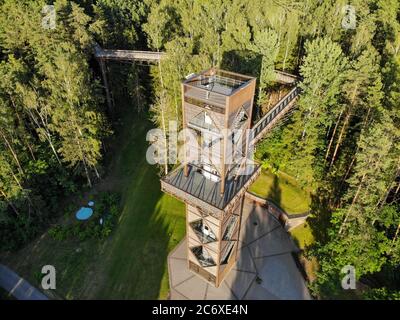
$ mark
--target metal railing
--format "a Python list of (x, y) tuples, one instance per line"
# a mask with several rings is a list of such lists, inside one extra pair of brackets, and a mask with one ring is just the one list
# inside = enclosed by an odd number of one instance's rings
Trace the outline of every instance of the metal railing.
[(143, 51), (133, 50), (125, 50), (103, 49), (96, 43), (94, 47), (95, 51), (95, 57), (99, 59), (110, 60), (116, 60), (139, 61), (146, 61), (153, 62), (161, 60), (165, 56), (164, 52)]
[(273, 109), (272, 109), (257, 122), (253, 127), (251, 132), (252, 144), (260, 139), (260, 134), (263, 134), (263, 130), (277, 118), (284, 113), (292, 106), (291, 102), (297, 97), (300, 91), (299, 87), (296, 86), (285, 96), (277, 103)]

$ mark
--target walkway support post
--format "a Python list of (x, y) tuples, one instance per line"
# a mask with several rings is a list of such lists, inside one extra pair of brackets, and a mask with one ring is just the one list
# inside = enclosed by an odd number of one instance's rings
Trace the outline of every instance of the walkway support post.
[(106, 94), (107, 103), (110, 114), (112, 114), (113, 108), (113, 106), (110, 92), (108, 84), (106, 69), (105, 63), (103, 59), (99, 58), (98, 60), (100, 65), (101, 70), (104, 84), (105, 88)]

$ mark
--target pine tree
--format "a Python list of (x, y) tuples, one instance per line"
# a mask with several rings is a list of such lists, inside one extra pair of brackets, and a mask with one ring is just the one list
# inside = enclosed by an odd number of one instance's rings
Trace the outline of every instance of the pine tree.
[(322, 38), (306, 43), (306, 56), (304, 62), (301, 67), (301, 73), (303, 80), (300, 85), (302, 92), (298, 105), (298, 109), (293, 117), (293, 123), (287, 127), (283, 134), (284, 143), (289, 157), (293, 173), (305, 184), (316, 186), (322, 171), (322, 156), (321, 152), (324, 148), (326, 132), (329, 126), (333, 123), (340, 111), (341, 106), (338, 103), (338, 99), (341, 85), (344, 79), (344, 72), (347, 67), (347, 61), (338, 45), (327, 38)]
[(275, 79), (275, 63), (280, 45), (277, 33), (271, 29), (267, 29), (267, 30), (256, 33), (253, 44), (249, 46), (252, 50), (258, 53), (262, 56), (262, 62), (259, 83), (258, 101), (258, 105), (262, 105), (265, 101), (266, 95), (265, 91), (268, 87)]

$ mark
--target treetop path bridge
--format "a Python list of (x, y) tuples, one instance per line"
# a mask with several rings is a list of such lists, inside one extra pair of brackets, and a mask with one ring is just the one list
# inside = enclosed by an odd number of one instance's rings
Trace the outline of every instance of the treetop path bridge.
[[(251, 137), (251, 142), (252, 146), (265, 136), (265, 134), (271, 130), (294, 106), (300, 91), (301, 90), (297, 87), (298, 77), (289, 73), (277, 70), (275, 70), (276, 78), (277, 82), (293, 86), (290, 92), (277, 102), (275, 106), (256, 123), (252, 126)], [(112, 109), (113, 104), (108, 84), (105, 61), (125, 61), (153, 63), (157, 63), (168, 55), (163, 52), (127, 50), (103, 49), (97, 42), (94, 47), (94, 56), (99, 62), (101, 69), (106, 92), (106, 96), (109, 109)]]
[(128, 50), (123, 50), (105, 49), (101, 48), (98, 44), (95, 44), (94, 51), (95, 49), (95, 57), (102, 60), (127, 61), (136, 61), (147, 62), (151, 63), (160, 61), (165, 55), (165, 53), (161, 52), (144, 51)]
[(294, 106), (300, 91), (299, 87), (295, 86), (287, 95), (286, 95), (266, 114), (256, 123), (255, 123), (251, 129), (251, 144), (256, 144), (259, 140), (263, 138), (266, 133), (271, 130), (274, 125), (288, 113)]

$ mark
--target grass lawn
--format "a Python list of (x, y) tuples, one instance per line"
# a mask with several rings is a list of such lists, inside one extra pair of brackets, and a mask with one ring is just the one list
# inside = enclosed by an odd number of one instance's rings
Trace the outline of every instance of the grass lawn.
[(277, 205), (287, 213), (290, 214), (300, 214), (308, 211), (311, 201), (310, 194), (298, 186), (295, 179), (280, 171), (276, 176), (271, 171), (263, 169), (261, 174), (258, 178), (252, 185), (249, 191), (263, 198), (269, 199)]
[[(115, 141), (118, 146), (112, 153), (112, 161), (108, 175), (83, 199), (76, 201), (76, 210), (90, 198), (95, 198), (98, 191), (116, 191), (122, 193), (122, 210), (119, 222), (110, 237), (103, 241), (93, 239), (82, 242), (70, 240), (61, 241), (53, 240), (47, 233), (18, 252), (4, 257), (0, 260), (34, 285), (39, 286), (41, 267), (46, 264), (55, 265), (57, 274), (57, 289), (50, 293), (55, 297), (71, 299), (166, 299), (168, 291), (167, 255), (185, 235), (185, 221), (184, 204), (161, 192), (157, 168), (147, 163), (145, 156), (148, 144), (145, 139), (147, 131), (152, 127), (145, 115), (140, 117), (134, 113), (123, 116), (123, 130)], [(70, 212), (64, 219), (74, 219), (74, 212)]]
[[(313, 236), (312, 231), (308, 223), (306, 222), (289, 231), (292, 237), (300, 249), (304, 250), (306, 246), (311, 245), (315, 240)], [(310, 260), (305, 257), (301, 252), (299, 255), (299, 260), (305, 273), (307, 276), (309, 282), (315, 281), (316, 276), (316, 272), (318, 269), (318, 263), (315, 257)]]
[(291, 230), (290, 231), (291, 236), (292, 236), (299, 247), (301, 249), (305, 249), (306, 246), (310, 245), (314, 242), (314, 238), (310, 227), (307, 222), (304, 223), (296, 227)]

